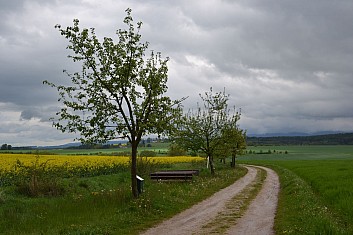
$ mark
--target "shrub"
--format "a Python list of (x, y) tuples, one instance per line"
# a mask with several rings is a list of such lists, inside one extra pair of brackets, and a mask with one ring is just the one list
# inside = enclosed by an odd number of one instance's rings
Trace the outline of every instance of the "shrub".
[(171, 156), (184, 156), (186, 155), (186, 151), (181, 147), (175, 144), (171, 144), (169, 147), (168, 155)]
[(17, 191), (22, 194), (28, 196), (32, 197), (45, 196), (58, 196), (64, 194), (64, 189), (59, 182), (61, 178), (57, 175), (58, 171), (52, 171), (47, 168), (47, 163), (51, 160), (49, 159), (44, 162), (40, 163), (40, 158), (38, 154), (35, 161), (31, 163), (33, 164), (28, 166), (23, 164), (21, 161), (17, 160), (15, 168), (22, 173), (18, 175), (17, 181), (15, 184), (17, 187)]
[(131, 151), (123, 151), (119, 153), (120, 156), (124, 156), (131, 157), (132, 154)]
[(146, 156), (145, 157), (141, 157), (141, 154), (140, 157), (137, 158), (137, 173), (140, 175), (147, 175), (153, 171), (155, 171), (158, 167), (159, 164), (153, 159)]
[(2, 204), (6, 201), (6, 197), (4, 191), (0, 191), (0, 204)]
[(145, 151), (141, 151), (140, 156), (141, 157), (155, 157), (157, 155), (154, 151), (150, 151), (146, 150)]

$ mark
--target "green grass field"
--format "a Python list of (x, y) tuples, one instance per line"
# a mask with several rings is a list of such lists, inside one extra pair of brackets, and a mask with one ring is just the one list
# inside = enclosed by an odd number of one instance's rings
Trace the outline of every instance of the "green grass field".
[[(353, 146), (259, 146), (250, 148), (256, 154), (248, 154), (239, 158), (239, 162), (263, 165), (268, 166), (276, 170), (280, 177), (281, 185), (280, 199), (276, 221), (276, 234), (353, 234)], [(258, 154), (261, 153), (268, 153), (270, 149), (271, 154)]]

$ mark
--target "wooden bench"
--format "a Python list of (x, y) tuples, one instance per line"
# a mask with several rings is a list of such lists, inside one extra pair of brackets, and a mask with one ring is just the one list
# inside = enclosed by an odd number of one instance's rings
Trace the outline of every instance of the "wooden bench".
[(150, 173), (150, 177), (152, 180), (175, 181), (183, 181), (192, 180), (194, 175), (198, 175), (199, 174), (199, 170), (171, 170), (169, 171), (160, 171), (152, 173)]

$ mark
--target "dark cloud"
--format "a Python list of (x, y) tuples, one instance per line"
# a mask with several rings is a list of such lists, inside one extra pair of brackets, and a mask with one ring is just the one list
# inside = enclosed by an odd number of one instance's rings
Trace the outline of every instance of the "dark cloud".
[(32, 110), (25, 110), (21, 112), (21, 114), (20, 118), (23, 120), (30, 120), (34, 118), (38, 118), (39, 115), (37, 110), (36, 110), (30, 109)]
[[(299, 1), (250, 0), (228, 1), (213, 0), (207, 1), (165, 1), (157, 0), (144, 2), (119, 0), (87, 1), (82, 0), (66, 1), (25, 0), (27, 1), (4, 1), (0, 3), (0, 11), (2, 18), (0, 25), (0, 105), (2, 112), (0, 116), (1, 133), (11, 132), (11, 134), (0, 138), (12, 138), (15, 143), (54, 142), (71, 140), (63, 135), (56, 137), (54, 133), (58, 133), (47, 120), (58, 110), (57, 95), (56, 90), (42, 84), (43, 79), (62, 84), (69, 82), (61, 70), (66, 69), (72, 72), (79, 71), (79, 67), (66, 58), (69, 51), (65, 50), (67, 41), (54, 29), (54, 25), (59, 23), (65, 27), (72, 24), (72, 19), (78, 18), (83, 27), (95, 27), (99, 37), (108, 36), (115, 38), (115, 30), (124, 26), (122, 20), (125, 16), (125, 9), (131, 6), (135, 21), (143, 21), (142, 35), (144, 40), (149, 41), (151, 50), (161, 51), (163, 56), (168, 56), (172, 59), (169, 64), (169, 95), (174, 99), (189, 96), (185, 103), (185, 107), (194, 107), (199, 99), (198, 94), (208, 90), (212, 86), (216, 91), (225, 89), (231, 96), (230, 103), (242, 109), (241, 125), (251, 133), (280, 132), (312, 132), (324, 130), (343, 131), (353, 131), (353, 94), (351, 90), (353, 86), (353, 68), (351, 64), (353, 57), (353, 33), (352, 29), (353, 15), (353, 2), (346, 0), (333, 2), (327, 0)], [(41, 137), (49, 133), (47, 138)]]

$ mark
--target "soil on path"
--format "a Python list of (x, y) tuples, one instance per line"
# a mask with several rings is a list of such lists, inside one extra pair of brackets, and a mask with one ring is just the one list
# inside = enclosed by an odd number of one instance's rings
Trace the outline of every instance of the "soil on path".
[[(212, 221), (225, 207), (226, 203), (233, 198), (252, 183), (255, 179), (257, 174), (257, 169), (253, 166), (246, 166), (248, 173), (243, 177), (230, 186), (216, 193), (209, 198), (203, 201), (150, 229), (143, 233), (145, 235), (157, 235), (161, 234), (176, 235), (181, 235), (200, 234), (200, 231), (205, 231), (201, 229), (204, 225)], [(273, 227), (277, 204), (278, 199), (279, 185), (278, 177), (275, 172), (270, 169), (263, 167), (257, 167), (266, 170), (267, 176), (261, 190), (254, 200), (253, 200), (248, 209), (242, 217), (236, 221), (236, 223), (227, 230), (226, 234), (274, 234)]]

